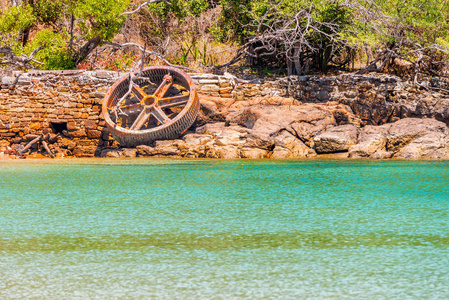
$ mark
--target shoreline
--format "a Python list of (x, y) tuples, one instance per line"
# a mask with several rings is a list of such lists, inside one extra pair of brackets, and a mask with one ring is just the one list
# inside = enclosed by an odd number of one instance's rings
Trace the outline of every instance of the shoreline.
[(12, 154), (21, 153), (28, 144), (28, 159), (34, 158), (43, 159), (44, 148), (48, 145), (49, 152), (61, 157), (109, 157), (113, 158), (141, 156), (232, 159), (364, 159), (449, 160), (449, 95), (423, 91), (395, 77), (389, 76), (356, 75), (345, 74), (320, 78), (313, 76), (279, 78), (274, 81), (236, 83), (227, 77), (210, 74), (192, 74), (192, 79), (199, 94), (200, 110), (195, 123), (184, 135), (172, 140), (157, 140), (151, 146), (140, 145), (135, 148), (120, 148), (105, 123), (102, 106), (107, 89), (117, 80), (118, 74), (104, 71), (89, 72), (30, 74), (20, 76), (24, 81), (17, 85), (2, 85), (0, 92), (0, 153)]
[(0, 165), (11, 162), (12, 163), (38, 163), (42, 162), (50, 164), (54, 163), (56, 164), (78, 162), (113, 162), (152, 161), (200, 161), (223, 162), (229, 161), (256, 162), (296, 162), (330, 161), (353, 162), (447, 162), (449, 159), (424, 159), (390, 158), (380, 159), (364, 158), (360, 157), (354, 158), (331, 154), (319, 155), (313, 157), (293, 158), (284, 159), (274, 158), (262, 158), (258, 159), (244, 158), (233, 158), (229, 159), (223, 158), (201, 158), (181, 157), (173, 156), (129, 157), (68, 157), (60, 158), (40, 157), (38, 158), (34, 157), (21, 159), (17, 157), (6, 157), (0, 153)]

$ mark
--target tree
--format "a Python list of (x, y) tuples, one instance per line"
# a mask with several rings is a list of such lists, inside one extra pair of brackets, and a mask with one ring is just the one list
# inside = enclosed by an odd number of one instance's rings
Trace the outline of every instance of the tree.
[[(126, 17), (122, 14), (129, 7), (129, 0), (110, 1), (104, 0), (27, 0), (18, 5), (12, 6), (0, 16), (0, 34), (2, 38), (0, 42), (2, 47), (11, 49), (15, 53), (23, 52), (28, 55), (40, 46), (44, 50), (36, 54), (36, 60), (41, 60), (46, 68), (60, 68), (64, 69), (76, 67), (91, 51), (103, 41), (110, 41), (119, 30)], [(39, 31), (33, 41), (29, 42), (27, 33), (31, 27), (39, 25), (44, 26), (44, 30)]]
[[(351, 51), (349, 45), (343, 35), (352, 17), (352, 10), (342, 1), (328, 1), (324, 2), (313, 0), (298, 1), (292, 0), (263, 0), (261, 1), (251, 1), (247, 7), (240, 6), (239, 10), (235, 9), (236, 1), (229, 1), (230, 5), (228, 11), (233, 13), (236, 22), (241, 29), (236, 33), (240, 34), (239, 39), (245, 41), (244, 45), (239, 50), (235, 58), (229, 63), (234, 63), (245, 56), (250, 57), (250, 61), (255, 62), (262, 60), (262, 65), (267, 65), (268, 61), (280, 63), (280, 67), (287, 65), (288, 74), (306, 74), (310, 66), (325, 72), (331, 63), (343, 65), (347, 63), (348, 59), (343, 59), (343, 63), (334, 61), (335, 56), (349, 55)], [(220, 67), (230, 65), (226, 64)]]
[[(374, 0), (367, 0), (356, 4), (363, 8), (365, 13), (360, 14), (354, 27), (359, 32), (354, 41), (364, 44), (367, 54), (371, 48), (376, 55), (371, 59), (368, 57), (367, 67), (359, 72), (376, 71), (385, 71), (400, 61), (404, 61), (410, 64), (408, 72), (412, 75), (414, 82), (418, 83), (419, 74), (430, 75), (442, 75), (441, 71), (448, 66), (447, 55), (449, 51), (449, 25), (448, 21), (449, 13), (449, 0), (390, 0), (386, 1)], [(411, 75), (402, 73), (403, 76)], [(358, 11), (363, 11), (360, 7)]]

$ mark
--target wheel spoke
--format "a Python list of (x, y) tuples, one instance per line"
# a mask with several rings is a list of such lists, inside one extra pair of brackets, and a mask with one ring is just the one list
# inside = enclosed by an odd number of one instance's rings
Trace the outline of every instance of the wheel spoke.
[(128, 129), (133, 130), (140, 130), (141, 128), (145, 123), (148, 119), (150, 115), (150, 112), (146, 109), (144, 108), (139, 115), (135, 120), (131, 127)]
[(147, 97), (147, 95), (138, 85), (134, 84), (133, 84), (132, 89), (133, 94), (139, 99), (140, 102), (146, 95)]
[(166, 122), (170, 121), (170, 120), (166, 114), (163, 111), (160, 107), (156, 106), (155, 105), (151, 111), (151, 114), (162, 124), (166, 123)]
[(154, 93), (154, 96), (158, 98), (162, 98), (168, 90), (172, 84), (172, 75), (171, 77), (168, 73), (166, 76), (165, 74), (163, 81)]
[(142, 106), (141, 103), (133, 103), (135, 104), (131, 104), (119, 107), (120, 110), (124, 111), (128, 111), (133, 109), (138, 108)]
[(189, 99), (189, 94), (185, 95), (182, 95), (164, 98), (160, 99), (159, 102), (159, 106), (162, 108), (167, 108), (183, 104), (187, 103)]

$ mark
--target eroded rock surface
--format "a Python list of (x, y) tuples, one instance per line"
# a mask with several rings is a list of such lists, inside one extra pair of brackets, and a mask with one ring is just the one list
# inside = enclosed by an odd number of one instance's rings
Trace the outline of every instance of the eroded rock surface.
[[(367, 82), (360, 82), (357, 92), (346, 87), (325, 90), (326, 96), (321, 89), (316, 95), (316, 103), (302, 102), (294, 98), (269, 95), (257, 96), (244, 92), (241, 97), (227, 98), (208, 96), (201, 96), (201, 113), (196, 125), (180, 139), (171, 141), (158, 141), (151, 146), (137, 146), (135, 156), (154, 156), (235, 159), (239, 158), (258, 159), (268, 158), (279, 159), (296, 159), (334, 155), (338, 157), (381, 159), (395, 158), (406, 159), (449, 159), (449, 135), (446, 117), (448, 113), (446, 104), (431, 97), (426, 98), (418, 97), (408, 99), (398, 92), (393, 103), (388, 91), (395, 88), (390, 79), (379, 80), (378, 85)], [(119, 157), (134, 155), (128, 150), (120, 150), (118, 154), (107, 152), (104, 155)], [(410, 118), (414, 116), (428, 116), (432, 118)], [(379, 93), (379, 88), (386, 92)], [(439, 121), (434, 118), (443, 119)]]
[(334, 102), (323, 104), (301, 103), (285, 100), (278, 100), (279, 97), (266, 97), (265, 102), (259, 99), (258, 103), (245, 102), (238, 105), (223, 105), (220, 114), (226, 115), (225, 122), (209, 122), (184, 135), (181, 139), (172, 141), (158, 141), (152, 146), (137, 146), (137, 156), (169, 156), (199, 158), (213, 158), (234, 159), (238, 158), (259, 159), (265, 158), (284, 159), (307, 158), (339, 153), (338, 157), (382, 159), (392, 158), (411, 159), (449, 159), (449, 130), (445, 123), (432, 119), (407, 118), (378, 126), (364, 124), (352, 111), (351, 107)]
[[(134, 149), (121, 149), (118, 144), (111, 136), (100, 113), (102, 101), (108, 87), (116, 81), (118, 73), (99, 71), (85, 72), (78, 70), (21, 74), (20, 78), (28, 77), (18, 85), (13, 84), (16, 75), (11, 74), (1, 78), (0, 95), (0, 154), (13, 156), (29, 142), (28, 135), (56, 134), (60, 137), (47, 146), (59, 157), (90, 157), (97, 156), (118, 157), (151, 156), (205, 158), (244, 158), (253, 159), (268, 158), (287, 159), (329, 156), (380, 159), (394, 158), (407, 159), (449, 159), (448, 141), (449, 97), (443, 90), (437, 92), (440, 85), (431, 80), (432, 89), (425, 90), (393, 76), (383, 76), (344, 74), (336, 76), (292, 76), (273, 80), (241, 81), (233, 77), (208, 74), (193, 74), (192, 78), (199, 90), (201, 107), (200, 115), (192, 128), (177, 140), (156, 142), (151, 145), (142, 145)], [(37, 147), (30, 147), (28, 154), (42, 151)]]

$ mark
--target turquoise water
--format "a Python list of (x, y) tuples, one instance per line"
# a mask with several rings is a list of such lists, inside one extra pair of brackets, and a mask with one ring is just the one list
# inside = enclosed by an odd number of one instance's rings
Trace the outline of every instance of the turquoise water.
[(449, 299), (449, 162), (301, 161), (120, 160), (28, 161), (0, 162), (0, 299), (148, 299), (377, 299)]

